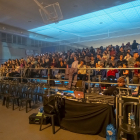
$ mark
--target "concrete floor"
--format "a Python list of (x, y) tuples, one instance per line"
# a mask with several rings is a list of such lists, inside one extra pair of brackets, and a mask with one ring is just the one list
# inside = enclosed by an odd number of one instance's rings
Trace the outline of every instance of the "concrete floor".
[(49, 125), (43, 125), (42, 129), (48, 126), (50, 126), (50, 127), (47, 128), (41, 131), (39, 131), (39, 125), (29, 124), (29, 120), (28, 117), (33, 113), (37, 113), (38, 111), (38, 106), (34, 107), (34, 109), (27, 113), (25, 113), (25, 109), (21, 111), (20, 111), (17, 109), (14, 110), (14, 112), (10, 106), (8, 110), (5, 106), (3, 106), (1, 105), (1, 101), (0, 104), (0, 140), (104, 140), (106, 139), (96, 135), (88, 135), (78, 134), (64, 130), (60, 129), (59, 131), (59, 127), (56, 127), (56, 134), (52, 134), (52, 130), (51, 126), (48, 124)]

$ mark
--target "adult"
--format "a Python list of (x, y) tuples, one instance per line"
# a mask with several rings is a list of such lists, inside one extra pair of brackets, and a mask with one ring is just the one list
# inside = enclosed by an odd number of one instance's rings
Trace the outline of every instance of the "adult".
[(80, 79), (81, 80), (85, 80), (86, 76), (86, 66), (84, 65), (84, 61), (82, 59), (81, 61), (77, 68), (79, 69), (78, 72), (78, 76)]
[(118, 58), (120, 58), (120, 54), (121, 55), (125, 56), (125, 53), (123, 47), (120, 47), (120, 50), (118, 54)]
[(123, 55), (121, 54), (119, 58), (120, 58), (117, 62), (117, 68), (119, 66), (123, 66), (124, 63), (127, 63), (127, 61), (123, 59)]
[(123, 88), (125, 88), (125, 79), (123, 77), (119, 77), (117, 81), (117, 85), (115, 86), (109, 87), (108, 90), (107, 90), (102, 94), (107, 95), (113, 96), (111, 95), (116, 96), (118, 93), (119, 95), (119, 91), (118, 87)]
[(136, 60), (139, 56), (138, 52), (134, 52), (133, 55), (133, 57), (129, 59), (128, 63), (128, 67), (134, 67), (134, 65), (136, 61)]

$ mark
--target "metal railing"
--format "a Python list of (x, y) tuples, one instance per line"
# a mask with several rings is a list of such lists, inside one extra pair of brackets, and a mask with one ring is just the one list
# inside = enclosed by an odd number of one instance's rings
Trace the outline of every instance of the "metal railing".
[[(7, 74), (11, 69), (12, 68), (8, 69), (0, 68), (0, 75), (1, 73), (0, 78), (2, 79), (6, 78), (10, 78), (21, 79), (21, 83), (23, 80), (24, 79), (34, 79), (47, 80), (47, 83), (50, 87), (50, 81), (53, 80), (59, 80), (57, 79), (51, 79), (50, 75), (50, 71), (53, 70), (53, 71), (58, 70), (65, 70), (68, 68), (22, 68), (18, 69), (20, 70), (19, 76), (20, 74), (20, 77), (13, 77), (6, 75), (8, 76), (4, 75)], [(108, 70), (113, 69), (124, 70), (128, 69), (126, 70), (132, 70), (136, 69), (140, 70), (140, 68), (79, 68), (78, 70), (77, 68), (77, 72), (79, 70), (88, 70), (88, 80), (84, 82), (87, 83), (88, 83), (88, 89), (90, 89), (90, 85), (91, 83), (94, 84), (104, 84), (111, 85), (109, 84), (113, 85), (114, 83), (114, 85), (118, 83), (104, 82), (101, 81), (101, 76), (98, 76), (99, 81), (97, 82), (92, 82), (90, 79), (91, 75), (92, 76), (90, 72), (92, 71), (90, 70), (95, 70), (93, 71), (100, 70)], [(37, 78), (38, 77), (33, 78), (35, 77), (28, 77), (24, 76), (25, 72), (26, 69), (27, 71), (27, 69), (35, 71), (38, 70), (46, 70), (46, 75), (43, 75), (47, 77), (43, 77), (45, 78), (41, 77)], [(127, 77), (126, 80), (126, 85), (129, 86), (140, 86), (140, 84), (134, 84), (129, 82), (129, 77)], [(58, 81), (70, 81), (68, 80), (58, 79), (60, 80)], [(7, 72), (4, 71), (7, 70)], [(78, 81), (73, 81), (76, 82)]]

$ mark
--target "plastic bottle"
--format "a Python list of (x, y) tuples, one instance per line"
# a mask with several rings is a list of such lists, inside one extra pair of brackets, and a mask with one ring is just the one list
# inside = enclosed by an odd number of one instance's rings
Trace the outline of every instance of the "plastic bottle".
[(131, 124), (131, 128), (135, 128), (136, 127), (135, 122), (135, 116), (133, 112), (133, 111), (132, 109), (130, 114)]

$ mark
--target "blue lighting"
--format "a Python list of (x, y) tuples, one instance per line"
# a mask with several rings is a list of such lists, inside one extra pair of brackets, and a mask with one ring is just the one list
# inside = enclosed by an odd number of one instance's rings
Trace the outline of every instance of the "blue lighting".
[(54, 40), (52, 39), (46, 41), (54, 42), (60, 40), (66, 40), (75, 42), (79, 40), (80, 37), (80, 41), (81, 43), (83, 39), (91, 39), (87, 37), (89, 37), (104, 34), (110, 32), (114, 32), (118, 31), (127, 30), (131, 28), (140, 28), (140, 0), (136, 0), (131, 2), (113, 7), (106, 9), (98, 11), (84, 15), (65, 20), (58, 22), (60, 23), (55, 24), (55, 23), (43, 26), (33, 29), (29, 30), (29, 31), (49, 36), (55, 38)]

